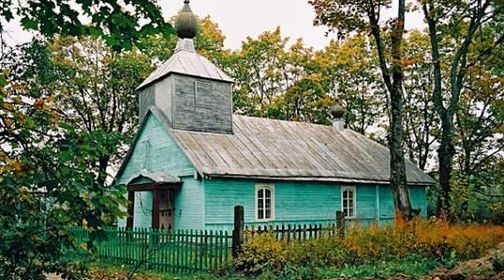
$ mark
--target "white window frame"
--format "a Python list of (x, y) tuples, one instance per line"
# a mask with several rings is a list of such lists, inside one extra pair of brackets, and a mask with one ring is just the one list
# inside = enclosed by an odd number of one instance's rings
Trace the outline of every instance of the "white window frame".
[(351, 216), (345, 216), (345, 219), (355, 219), (357, 216), (357, 204), (356, 187), (354, 186), (342, 186), (340, 195), (341, 197), (341, 210), (344, 214), (343, 202), (344, 198), (343, 197), (343, 193), (346, 191), (352, 191), (353, 197), (352, 195), (353, 205), (353, 215)]
[[(273, 184), (257, 183), (255, 187), (255, 215), (256, 221), (260, 221), (262, 222), (269, 221), (273, 221), (275, 218), (275, 187)], [(262, 189), (266, 189), (270, 190), (271, 194), (271, 214), (270, 218), (263, 218), (259, 219), (258, 210), (258, 191)], [(264, 211), (264, 217), (266, 216), (265, 209)], [(263, 204), (264, 206), (264, 210), (265, 208), (265, 204)]]

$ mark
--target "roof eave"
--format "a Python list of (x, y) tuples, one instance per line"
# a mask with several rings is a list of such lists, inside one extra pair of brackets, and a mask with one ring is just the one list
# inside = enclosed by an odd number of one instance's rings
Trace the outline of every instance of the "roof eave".
[(235, 81), (230, 78), (218, 79), (204, 76), (187, 74), (188, 73), (183, 73), (175, 71), (170, 72), (144, 84), (142, 83), (134, 90), (139, 91), (153, 84), (166, 78), (172, 74), (175, 74), (189, 77), (205, 79), (215, 81), (223, 82), (231, 84), (235, 83), (233, 82)]
[[(294, 181), (317, 182), (349, 183), (374, 184), (390, 184), (390, 181), (386, 180), (374, 179), (350, 178), (334, 177), (330, 177), (302, 176), (272, 176), (254, 175), (232, 174), (204, 174), (204, 178), (223, 178), (246, 179), (268, 180), (277, 181)], [(414, 181), (410, 181), (407, 185), (430, 186), (434, 185), (434, 182)]]

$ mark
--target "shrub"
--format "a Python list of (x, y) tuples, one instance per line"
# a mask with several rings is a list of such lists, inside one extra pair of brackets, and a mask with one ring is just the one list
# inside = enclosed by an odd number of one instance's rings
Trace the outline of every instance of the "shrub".
[(496, 272), (498, 273), (504, 271), (504, 256), (497, 252), (491, 257), (492, 267), (492, 269)]
[(236, 269), (248, 275), (258, 275), (268, 272), (273, 272), (277, 275), (297, 274), (296, 278), (309, 278), (314, 276), (319, 268), (367, 265), (379, 262), (395, 261), (399, 258), (429, 259), (451, 265), (459, 261), (479, 257), (489, 249), (504, 241), (504, 226), (484, 225), (464, 225), (458, 224), (452, 225), (443, 220), (433, 220), (417, 219), (408, 223), (399, 219), (393, 223), (380, 227), (376, 225), (368, 227), (363, 227), (358, 224), (348, 227), (345, 237), (341, 238), (337, 236), (305, 241), (293, 241), (277, 240), (273, 235), (263, 234), (250, 237), (243, 247), (243, 251), (234, 263)]
[(267, 234), (261, 234), (250, 238), (242, 247), (242, 251), (239, 257), (234, 262), (236, 268), (240, 271), (242, 271), (248, 274), (259, 274), (268, 270), (277, 271), (281, 271), (286, 263), (285, 252), (284, 248), (286, 244), (272, 236)]
[(415, 241), (420, 251), (426, 256), (438, 257), (440, 258), (447, 257), (452, 250), (456, 251), (460, 260), (464, 260), (479, 257), (489, 249), (493, 247), (499, 243), (504, 241), (504, 226), (482, 225), (463, 225), (459, 224), (451, 225), (447, 222), (443, 220), (429, 221), (419, 220), (415, 222)]

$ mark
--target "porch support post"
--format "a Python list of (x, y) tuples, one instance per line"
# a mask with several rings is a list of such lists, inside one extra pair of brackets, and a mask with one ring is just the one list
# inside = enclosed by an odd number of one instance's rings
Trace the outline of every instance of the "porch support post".
[(130, 230), (133, 226), (134, 205), (135, 201), (135, 192), (133, 191), (128, 191), (128, 202), (127, 213), (128, 215), (126, 223), (126, 227)]
[(159, 227), (159, 218), (160, 210), (159, 212), (160, 200), (160, 190), (158, 189), (154, 189), (153, 192), (153, 198), (152, 217), (152, 228), (154, 228), (158, 229)]

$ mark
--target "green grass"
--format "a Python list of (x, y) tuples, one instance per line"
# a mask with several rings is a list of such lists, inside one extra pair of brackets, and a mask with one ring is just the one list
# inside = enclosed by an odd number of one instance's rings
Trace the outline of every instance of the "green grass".
[[(209, 273), (203, 272), (199, 272), (191, 274), (188, 273), (184, 274), (177, 274), (147, 270), (140, 268), (135, 273), (134, 280), (141, 280), (145, 279), (152, 280), (187, 280), (191, 279), (200, 280), (209, 279), (207, 280), (220, 279), (244, 279), (237, 277), (223, 277), (216, 274)], [(95, 272), (90, 274), (95, 277), (97, 273), (100, 276), (106, 275), (110, 275), (110, 279), (121, 279), (116, 277), (120, 274), (124, 276), (128, 274), (132, 271), (133, 267), (126, 265), (114, 265), (110, 263), (96, 262), (90, 263), (90, 269)], [(109, 280), (108, 276), (100, 279), (101, 280)]]
[[(328, 279), (338, 277), (368, 277), (372, 276), (380, 278), (401, 274), (412, 279), (416, 279), (423, 275), (429, 274), (432, 270), (444, 266), (440, 262), (417, 256), (413, 255), (404, 258), (385, 261), (374, 264), (368, 264), (335, 268), (303, 267), (288, 267), (283, 271), (282, 275), (277, 275), (270, 271), (267, 271), (260, 275), (254, 276), (244, 276), (236, 273), (228, 272), (223, 275), (208, 273), (182, 274), (170, 274), (144, 270), (142, 269), (138, 270), (136, 279), (182, 280), (191, 279), (211, 279), (243, 280), (280, 279)], [(130, 271), (131, 267), (114, 265), (107, 265), (94, 263), (93, 266), (111, 273), (111, 275), (117, 272), (126, 272)]]
[(321, 279), (340, 277), (366, 277), (373, 276), (379, 278), (393, 276), (398, 274), (402, 274), (411, 278), (414, 279), (420, 276), (429, 274), (434, 269), (444, 266), (441, 262), (414, 255), (411, 255), (405, 258), (384, 261), (374, 264), (367, 264), (355, 266), (347, 266), (340, 268), (330, 268), (317, 270), (316, 274), (316, 278)]

